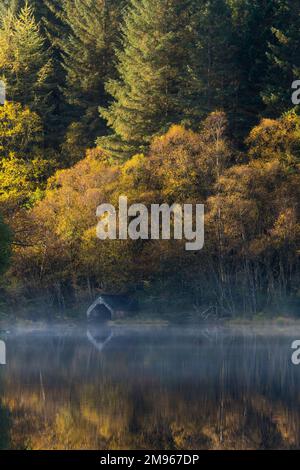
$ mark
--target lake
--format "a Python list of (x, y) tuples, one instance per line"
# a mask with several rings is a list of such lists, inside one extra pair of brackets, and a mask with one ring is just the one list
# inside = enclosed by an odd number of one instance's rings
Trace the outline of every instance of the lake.
[(300, 368), (291, 363), (291, 343), (300, 337), (300, 331), (294, 327), (217, 326), (171, 327), (150, 326), (138, 327), (94, 326), (83, 325), (76, 327), (58, 325), (40, 329), (13, 329), (1, 339), (5, 339), (7, 350), (7, 366), (0, 366), (0, 389), (1, 395), (0, 418), (0, 447), (12, 449), (145, 449), (149, 450), (248, 449), (300, 449)]

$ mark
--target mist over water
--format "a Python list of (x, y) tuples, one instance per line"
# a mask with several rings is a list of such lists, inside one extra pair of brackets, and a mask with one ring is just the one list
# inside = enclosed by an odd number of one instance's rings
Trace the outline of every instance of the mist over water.
[(198, 326), (192, 327), (148, 327), (134, 328), (84, 325), (80, 327), (49, 327), (40, 331), (24, 330), (13, 331), (7, 338), (7, 366), (0, 368), (1, 416), (0, 444), (2, 448), (35, 449), (256, 449), (300, 448), (300, 368), (291, 363), (291, 343), (300, 336), (295, 328)]

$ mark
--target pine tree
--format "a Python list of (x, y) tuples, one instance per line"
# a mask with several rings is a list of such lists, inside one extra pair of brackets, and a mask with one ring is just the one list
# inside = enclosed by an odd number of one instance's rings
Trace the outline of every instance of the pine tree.
[(19, 13), (22, 8), (27, 4), (31, 6), (34, 9), (36, 18), (40, 21), (47, 11), (46, 0), (1, 0), (0, 8), (0, 12), (4, 11), (9, 9), (15, 13)]
[[(67, 128), (70, 122), (69, 114), (70, 114), (69, 108), (64, 95), (64, 89), (66, 85), (66, 72), (63, 66), (63, 51), (61, 45), (65, 43), (69, 37), (70, 31), (69, 27), (64, 18), (64, 11), (63, 7), (65, 0), (45, 0), (37, 11), (39, 18), (41, 18), (41, 28), (46, 40), (46, 45), (49, 49), (51, 56), (54, 80), (51, 98), (53, 109), (49, 123), (49, 127), (53, 130), (52, 146), (58, 149), (63, 142)], [(40, 0), (34, 0), (36, 4), (41, 4)]]
[(197, 43), (193, 65), (194, 73), (195, 77), (198, 81), (195, 87), (199, 114), (202, 118), (206, 116), (217, 109), (224, 109), (229, 117), (232, 112), (233, 104), (236, 88), (236, 82), (234, 56), (236, 50), (236, 46), (233, 42), (233, 23), (231, 10), (226, 0), (203, 0), (200, 2), (195, 2), (195, 7), (192, 19), (195, 25)]
[(233, 42), (235, 46), (236, 93), (234, 103), (233, 129), (235, 137), (241, 141), (253, 125), (257, 123), (265, 108), (261, 95), (267, 81), (267, 60), (266, 56), (269, 43), (272, 37), (272, 27), (274, 23), (277, 5), (275, 0), (228, 0), (231, 7), (233, 19)]
[(99, 113), (98, 108), (107, 104), (107, 95), (104, 88), (104, 84), (114, 73), (114, 48), (118, 35), (119, 19), (122, 6), (124, 2), (117, 0), (66, 0), (63, 6), (63, 19), (69, 32), (68, 36), (59, 42), (63, 57), (63, 66), (66, 73), (66, 82), (64, 88), (65, 99), (70, 106), (70, 117), (72, 121), (67, 134), (65, 147), (69, 147), (69, 151), (76, 152), (76, 148), (82, 149), (94, 145), (97, 135), (105, 133), (105, 123), (99, 119)]
[(15, 101), (27, 106), (33, 111), (36, 111), (43, 119), (46, 127), (48, 118), (52, 111), (50, 98), (52, 85), (52, 65), (50, 55), (45, 46), (45, 40), (41, 34), (39, 26), (34, 17), (33, 9), (26, 3), (19, 13), (15, 15), (10, 9), (1, 20), (0, 37), (0, 75), (6, 83), (7, 87), (7, 96), (8, 100)]
[(263, 92), (263, 99), (267, 106), (266, 115), (273, 117), (277, 117), (292, 107), (291, 94), (291, 86), (294, 80), (300, 80), (300, 0), (278, 0), (277, 5), (276, 17), (272, 30), (273, 36), (270, 42), (267, 56), (268, 60), (268, 75), (265, 89)]
[(148, 144), (152, 136), (165, 130), (172, 124), (189, 118), (194, 112), (195, 101), (194, 80), (191, 68), (193, 47), (195, 47), (195, 37), (191, 22), (191, 0), (131, 0), (122, 30), (123, 36), (123, 47), (117, 51), (118, 68), (118, 79), (109, 80), (106, 89), (114, 100), (109, 107), (101, 109), (101, 116), (106, 119), (115, 134), (111, 136), (98, 139), (98, 144), (119, 155), (121, 148), (130, 154)]

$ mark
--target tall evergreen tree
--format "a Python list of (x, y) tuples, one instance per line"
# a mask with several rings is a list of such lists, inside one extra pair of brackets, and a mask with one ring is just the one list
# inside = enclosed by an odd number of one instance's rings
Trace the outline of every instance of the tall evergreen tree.
[(64, 88), (64, 94), (67, 102), (71, 107), (71, 116), (72, 121), (66, 137), (66, 146), (73, 152), (94, 145), (97, 136), (105, 132), (105, 123), (99, 119), (98, 107), (107, 105), (107, 95), (104, 88), (105, 82), (114, 75), (114, 49), (118, 36), (121, 10), (124, 2), (119, 0), (66, 0), (63, 5), (63, 19), (69, 32), (68, 36), (59, 42), (63, 57), (63, 64), (66, 74), (66, 82)]
[(122, 31), (123, 35), (123, 47), (117, 51), (118, 67), (118, 79), (109, 80), (106, 89), (114, 100), (109, 107), (101, 109), (101, 116), (106, 119), (115, 134), (111, 136), (98, 139), (98, 144), (118, 154), (120, 153), (120, 147), (131, 153), (148, 144), (153, 135), (164, 131), (172, 123), (179, 122), (193, 114), (196, 104), (194, 86), (196, 82), (191, 69), (193, 48), (195, 47), (195, 33), (191, 27), (191, 0), (131, 0)]
[(43, 119), (46, 129), (48, 118), (52, 111), (51, 104), (52, 74), (52, 64), (49, 52), (45, 46), (45, 40), (41, 34), (39, 26), (34, 17), (34, 13), (32, 8), (27, 2), (18, 14), (16, 14), (10, 10), (2, 17), (0, 32), (0, 75), (6, 83), (7, 87), (7, 96), (8, 100), (15, 101), (27, 106), (33, 111), (36, 111)]
[(266, 113), (270, 116), (277, 117), (283, 112), (288, 110), (292, 107), (291, 94), (292, 94), (291, 87), (293, 81), (300, 79), (300, 0), (278, 0), (275, 21), (272, 30), (273, 36), (271, 39), (267, 56), (268, 60), (268, 75), (265, 89), (263, 92), (263, 99), (267, 106)]
[[(67, 40), (70, 34), (70, 30), (68, 25), (64, 18), (64, 4), (66, 0), (44, 0), (42, 7), (37, 9), (38, 16), (41, 20), (42, 31), (46, 39), (46, 44), (49, 49), (51, 56), (53, 70), (53, 74), (55, 78), (52, 91), (52, 97), (53, 111), (51, 115), (51, 121), (49, 124), (53, 131), (52, 145), (56, 148), (60, 147), (63, 141), (70, 119), (69, 117), (70, 111), (64, 95), (64, 90), (66, 83), (66, 72), (63, 66), (63, 53), (62, 46)], [(39, 0), (30, 0), (39, 3)]]
[(263, 113), (265, 108), (261, 95), (267, 81), (267, 61), (266, 56), (269, 43), (272, 37), (272, 27), (274, 23), (277, 5), (275, 0), (227, 0), (231, 7), (233, 18), (233, 39), (235, 47), (236, 92), (234, 102), (234, 112), (233, 127), (234, 135), (240, 139), (244, 137), (248, 131), (258, 120)]
[(198, 109), (202, 118), (217, 109), (225, 109), (229, 116), (232, 111), (234, 98), (236, 91), (236, 69), (234, 61), (236, 47), (233, 41), (233, 35), (232, 12), (226, 0), (203, 0), (199, 2), (195, 2), (195, 6), (192, 20), (195, 25), (197, 45), (193, 62), (193, 66), (195, 73), (195, 77), (198, 81), (195, 87), (198, 104)]

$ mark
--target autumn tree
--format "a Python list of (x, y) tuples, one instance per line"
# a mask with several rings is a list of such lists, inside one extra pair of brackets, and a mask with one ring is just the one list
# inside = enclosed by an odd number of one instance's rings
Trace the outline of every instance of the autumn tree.
[(39, 116), (28, 108), (24, 107), (17, 103), (6, 102), (5, 105), (0, 107), (0, 154), (1, 158), (8, 157), (10, 153), (14, 153), (28, 159), (29, 160), (39, 147), (43, 137), (42, 133), (43, 129), (41, 120)]
[(298, 172), (300, 160), (300, 119), (294, 110), (286, 113), (280, 119), (263, 119), (258, 126), (255, 126), (251, 131), (247, 140), (249, 147), (249, 157), (262, 160), (278, 160), (287, 168)]
[(34, 194), (42, 188), (47, 178), (51, 173), (55, 164), (47, 154), (47, 159), (41, 150), (42, 130), (43, 129), (41, 120), (38, 115), (27, 108), (15, 103), (6, 102), (5, 105), (0, 107), (0, 203), (4, 207), (6, 212), (28, 203), (32, 199)]

